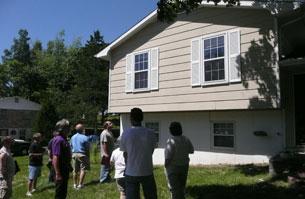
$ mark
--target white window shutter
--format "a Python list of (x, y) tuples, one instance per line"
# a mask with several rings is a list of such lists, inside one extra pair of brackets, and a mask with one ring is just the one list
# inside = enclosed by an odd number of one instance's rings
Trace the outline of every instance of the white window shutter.
[(150, 63), (151, 61), (150, 68), (150, 86), (151, 90), (158, 90), (159, 86), (159, 53), (159, 49), (157, 48), (152, 48), (150, 52)]
[(191, 85), (194, 86), (199, 86), (201, 83), (201, 78), (200, 61), (200, 40), (198, 37), (197, 39), (193, 39), (191, 42)]
[(130, 54), (126, 55), (126, 66), (125, 83), (125, 92), (132, 92), (133, 90), (133, 62), (134, 58), (133, 54)]
[(240, 32), (239, 30), (229, 31), (229, 81), (232, 82), (240, 82), (241, 80), (241, 73), (240, 54)]

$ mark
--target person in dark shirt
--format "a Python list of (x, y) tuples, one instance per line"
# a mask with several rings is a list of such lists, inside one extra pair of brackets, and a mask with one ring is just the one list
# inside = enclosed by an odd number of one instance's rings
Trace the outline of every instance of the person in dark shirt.
[(56, 188), (55, 195), (55, 199), (65, 199), (67, 195), (67, 190), (69, 175), (70, 170), (71, 172), (71, 150), (69, 142), (67, 141), (67, 137), (70, 131), (70, 125), (68, 120), (64, 119), (62, 119), (56, 123), (56, 127), (55, 128), (58, 134), (53, 138), (52, 145), (52, 161), (55, 172), (55, 182)]
[(44, 150), (40, 144), (42, 137), (40, 133), (35, 133), (33, 136), (33, 141), (30, 146), (29, 151), (29, 173), (28, 190), (26, 194), (26, 196), (32, 196), (32, 193), (36, 191), (36, 186), (38, 177), (41, 175), (41, 168), (43, 164), (43, 156)]

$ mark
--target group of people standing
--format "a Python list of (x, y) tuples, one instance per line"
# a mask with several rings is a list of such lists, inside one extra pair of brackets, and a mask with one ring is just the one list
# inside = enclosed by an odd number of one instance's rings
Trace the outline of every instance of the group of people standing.
[[(157, 199), (157, 191), (156, 184), (153, 173), (153, 168), (152, 155), (157, 143), (157, 139), (153, 130), (143, 127), (141, 124), (143, 120), (143, 113), (141, 109), (137, 108), (133, 108), (130, 113), (131, 127), (124, 131), (122, 134), (120, 142), (120, 151), (122, 151), (126, 163), (126, 167), (124, 172), (125, 184), (125, 188), (124, 192), (127, 199), (140, 199), (140, 185), (142, 186), (144, 197), (147, 199)], [(165, 151), (165, 172), (168, 183), (168, 186), (171, 193), (171, 198), (176, 199), (185, 199), (185, 189), (189, 165), (189, 155), (195, 151), (190, 140), (186, 137), (182, 135), (182, 125), (178, 122), (171, 122), (169, 129), (171, 135), (166, 144)]]
[[(147, 199), (157, 199), (157, 189), (153, 171), (153, 165), (152, 156), (157, 143), (157, 138), (153, 130), (143, 127), (141, 124), (143, 120), (143, 111), (139, 108), (133, 108), (130, 113), (131, 127), (124, 131), (117, 141), (119, 147), (115, 149), (115, 139), (112, 133), (112, 124), (109, 120), (104, 123), (103, 130), (100, 136), (101, 162), (101, 168), (99, 182), (104, 183), (111, 182), (110, 171), (113, 164), (115, 168), (115, 173), (114, 175), (120, 195), (120, 199), (140, 199), (140, 186), (142, 186), (144, 197)], [(90, 170), (90, 142), (88, 136), (85, 135), (85, 129), (82, 123), (75, 126), (76, 133), (71, 138), (69, 143), (67, 137), (70, 132), (70, 124), (68, 120), (62, 119), (56, 123), (53, 136), (48, 145), (50, 173), (49, 182), (54, 180), (55, 186), (55, 199), (65, 199), (67, 195), (69, 173), (73, 170), (73, 188), (78, 189), (84, 188), (84, 181), (87, 171)], [(189, 154), (193, 153), (194, 149), (192, 144), (188, 138), (182, 135), (182, 128), (180, 122), (171, 122), (169, 129), (171, 135), (167, 141), (165, 149), (165, 172), (172, 199), (181, 199), (185, 198), (185, 189), (189, 164)], [(11, 198), (12, 182), (14, 174), (13, 170), (14, 162), (9, 151), (10, 147), (13, 141), (10, 137), (2, 141), (3, 146), (0, 150), (0, 198)], [(40, 175), (44, 150), (40, 144), (42, 134), (38, 133), (33, 135), (33, 141), (29, 150), (29, 176), (27, 196), (31, 196), (36, 189), (37, 179)]]

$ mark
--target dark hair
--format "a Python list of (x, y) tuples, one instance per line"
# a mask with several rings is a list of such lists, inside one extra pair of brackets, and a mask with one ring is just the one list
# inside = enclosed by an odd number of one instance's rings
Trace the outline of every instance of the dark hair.
[(139, 108), (135, 108), (131, 109), (130, 115), (131, 121), (137, 122), (141, 122), (143, 119), (143, 113), (141, 109)]
[(110, 121), (105, 121), (103, 125), (103, 128), (106, 129), (107, 129), (110, 124), (112, 124), (112, 122)]
[(171, 122), (170, 126), (169, 127), (170, 133), (174, 136), (178, 136), (182, 135), (182, 127), (180, 123), (178, 122)]

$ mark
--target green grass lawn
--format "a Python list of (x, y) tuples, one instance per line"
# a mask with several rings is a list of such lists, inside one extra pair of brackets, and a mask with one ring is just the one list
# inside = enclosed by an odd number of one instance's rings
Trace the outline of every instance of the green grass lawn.
[[(279, 179), (272, 179), (268, 174), (268, 166), (214, 166), (212, 167), (191, 167), (189, 173), (187, 185), (187, 197), (188, 199), (192, 198), (197, 199), (201, 198), (206, 199), (263, 199), (268, 198), (273, 199), (289, 199), (304, 198), (300, 191), (289, 188), (287, 183)], [(68, 198), (73, 199), (77, 199), (92, 198), (97, 199), (101, 198), (106, 199), (119, 198), (119, 194), (116, 187), (115, 181), (107, 184), (100, 184), (96, 182), (99, 176), (100, 166), (97, 160), (92, 160), (92, 167), (85, 180), (85, 188), (77, 191), (72, 188), (72, 177), (69, 181)], [(21, 170), (15, 177), (13, 184), (13, 198), (25, 198), (28, 172), (28, 158), (26, 157), (16, 157), (21, 169)], [(34, 193), (32, 198), (37, 198), (41, 199), (54, 198), (54, 186), (48, 183), (48, 168), (43, 165), (42, 175), (39, 179), (37, 189), (38, 187), (38, 192)], [(154, 172), (156, 180), (158, 193), (158, 198), (166, 199), (170, 199), (163, 168), (161, 166), (155, 168)]]

